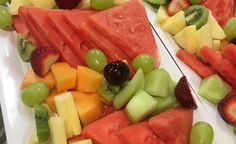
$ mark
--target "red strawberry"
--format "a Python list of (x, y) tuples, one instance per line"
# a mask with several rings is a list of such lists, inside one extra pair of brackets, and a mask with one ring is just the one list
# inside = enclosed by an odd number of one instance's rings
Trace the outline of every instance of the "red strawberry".
[(218, 106), (218, 110), (222, 118), (228, 123), (234, 125), (236, 124), (236, 92), (232, 92), (224, 98), (219, 104)]
[(32, 68), (36, 74), (42, 77), (44, 77), (50, 69), (50, 66), (58, 60), (60, 56), (59, 52), (55, 49), (54, 49), (47, 47), (41, 47), (43, 48), (38, 48), (32, 53), (31, 58), (31, 64)]
[(179, 81), (177, 85), (176, 84), (175, 93), (176, 97), (179, 102), (182, 106), (187, 108), (196, 109), (197, 107), (196, 102), (195, 104), (195, 100), (194, 100), (189, 87), (187, 80), (185, 76), (183, 76)]
[(171, 0), (168, 6), (167, 7), (167, 13), (171, 16), (184, 9), (188, 7), (189, 5), (190, 7), (190, 3), (189, 0)]

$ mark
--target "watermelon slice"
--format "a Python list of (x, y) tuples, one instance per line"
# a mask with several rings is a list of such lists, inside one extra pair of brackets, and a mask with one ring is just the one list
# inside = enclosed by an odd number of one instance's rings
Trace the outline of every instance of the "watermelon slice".
[(121, 140), (122, 140), (124, 144), (164, 144), (164, 142), (156, 136), (155, 135), (149, 127), (148, 123), (146, 122), (142, 122), (137, 124), (131, 125), (121, 129), (119, 132), (119, 136)]
[(225, 48), (224, 46), (223, 53), (226, 57), (232, 64), (236, 65), (236, 45), (232, 44), (227, 45)]
[(90, 124), (83, 129), (82, 134), (85, 138), (88, 138), (92, 139), (95, 144), (123, 144), (123, 142), (119, 139), (118, 135), (118, 131), (122, 128), (123, 128), (129, 125), (130, 123), (128, 119), (125, 115), (125, 112), (123, 111), (117, 111), (95, 122)]
[(157, 53), (157, 48), (149, 22), (147, 18), (146, 12), (144, 7), (139, 0), (132, 0), (119, 6), (106, 10), (100, 12), (90, 16), (88, 19), (88, 23), (96, 30), (106, 37), (111, 42), (118, 47), (132, 59), (134, 59), (137, 55), (146, 53), (152, 55), (155, 59), (157, 64), (159, 64), (159, 57)]
[(162, 140), (168, 144), (188, 144), (189, 136), (192, 125), (193, 115), (193, 110), (180, 107), (176, 108), (173, 108), (149, 119), (148, 123), (151, 128), (156, 135)]
[(28, 18), (28, 12), (27, 14), (28, 8), (28, 7), (23, 6), (21, 7), (20, 7), (18, 12), (20, 17), (22, 18), (28, 28), (30, 32), (33, 36), (35, 39), (37, 43), (37, 46), (42, 47), (49, 46), (48, 42), (47, 42), (46, 38), (41, 35), (36, 27)]
[[(62, 38), (72, 49), (75, 54), (76, 54), (83, 65), (86, 65), (85, 59), (85, 55), (88, 49), (88, 48), (84, 43), (78, 36), (65, 21), (64, 14), (65, 13), (71, 13), (71, 11), (54, 11), (56, 10), (48, 12), (48, 19), (51, 26), (55, 28), (55, 30)], [(80, 10), (74, 10), (74, 12), (73, 12), (77, 17), (77, 19), (83, 19), (92, 13), (93, 12), (84, 12)]]
[(28, 38), (33, 44), (37, 44), (35, 39), (31, 33), (30, 32), (23, 19), (18, 16), (16, 16), (16, 15), (12, 17), (13, 22), (13, 26), (16, 32), (21, 34)]
[(48, 10), (39, 8), (28, 8), (28, 21), (32, 21), (32, 22), (38, 29), (45, 38), (47, 38), (47, 39), (52, 47), (57, 48), (60, 52), (64, 60), (70, 64), (71, 66), (76, 67), (79, 65), (81, 65), (81, 63), (77, 57), (70, 48), (63, 40), (53, 29), (50, 25), (47, 20), (47, 16)]

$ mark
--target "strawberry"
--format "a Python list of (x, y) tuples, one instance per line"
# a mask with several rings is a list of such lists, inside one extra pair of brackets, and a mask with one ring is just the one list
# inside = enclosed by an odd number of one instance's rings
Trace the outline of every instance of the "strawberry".
[(172, 16), (178, 12), (188, 7), (189, 5), (190, 7), (190, 3), (189, 0), (171, 0), (168, 6), (167, 7), (167, 11), (168, 15)]
[(58, 60), (60, 56), (59, 52), (55, 49), (54, 49), (47, 47), (41, 47), (43, 48), (38, 48), (34, 51), (33, 52), (31, 56), (31, 64), (32, 68), (36, 74), (42, 77), (44, 77), (50, 69), (50, 66)]
[(219, 104), (218, 106), (218, 110), (222, 118), (228, 123), (234, 125), (236, 124), (236, 92), (232, 92), (226, 96)]

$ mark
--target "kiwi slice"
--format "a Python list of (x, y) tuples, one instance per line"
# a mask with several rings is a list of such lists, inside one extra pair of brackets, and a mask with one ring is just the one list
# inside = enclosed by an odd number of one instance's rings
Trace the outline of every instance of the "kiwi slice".
[(47, 141), (49, 138), (50, 132), (48, 124), (48, 121), (49, 117), (47, 108), (42, 105), (35, 105), (34, 107), (35, 115), (36, 125), (36, 129), (38, 140), (41, 143)]
[(197, 30), (201, 28), (201, 27), (207, 23), (209, 12), (207, 8), (203, 6), (199, 5), (194, 5), (192, 6), (191, 6), (184, 10), (186, 22), (188, 26), (193, 25), (195, 25)]
[(17, 34), (17, 47), (18, 53), (22, 60), (26, 62), (29, 62), (30, 60), (31, 55), (34, 50), (36, 49), (36, 46), (29, 41), (25, 36), (21, 34)]
[(102, 99), (106, 104), (110, 104), (112, 101), (115, 95), (120, 91), (120, 87), (118, 86), (112, 85), (110, 84), (104, 79), (101, 83), (98, 90), (99, 93), (102, 98)]

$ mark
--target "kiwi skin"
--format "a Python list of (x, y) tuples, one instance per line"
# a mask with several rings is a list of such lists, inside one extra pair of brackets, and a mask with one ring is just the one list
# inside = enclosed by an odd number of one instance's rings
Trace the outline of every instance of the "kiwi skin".
[(197, 30), (201, 28), (201, 27), (207, 23), (208, 18), (209, 14), (209, 10), (205, 7), (200, 5), (193, 5), (184, 10), (186, 22), (188, 26), (193, 25), (195, 25)]
[(21, 34), (17, 34), (17, 50), (19, 55), (24, 62), (29, 62), (31, 57), (32, 52), (36, 49), (36, 46), (31, 42), (23, 35)]

